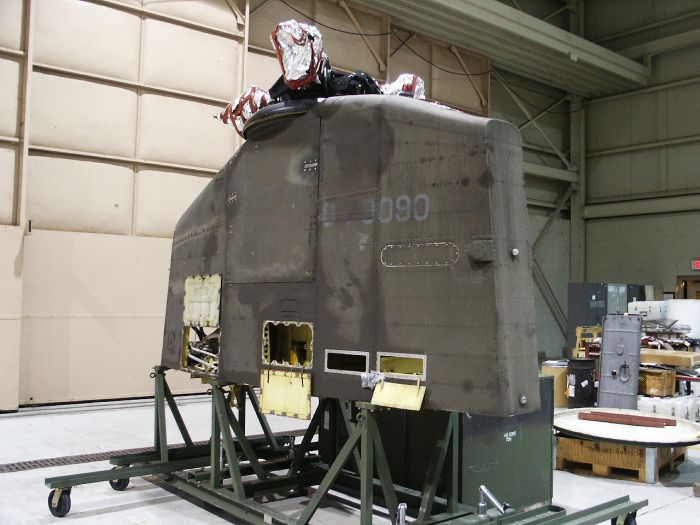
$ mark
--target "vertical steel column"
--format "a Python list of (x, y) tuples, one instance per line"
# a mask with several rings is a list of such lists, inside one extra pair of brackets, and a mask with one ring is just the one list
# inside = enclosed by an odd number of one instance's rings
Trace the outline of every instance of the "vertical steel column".
[(235, 393), (236, 397), (236, 401), (238, 408), (238, 421), (240, 425), (244, 436), (245, 435), (246, 423), (246, 397), (247, 390), (242, 384)]
[(34, 57), (34, 34), (36, 5), (34, 0), (24, 0), (23, 27), (23, 47), (24, 55), (23, 66), (20, 81), (19, 120), (18, 124), (19, 132), (19, 146), (17, 150), (17, 167), (14, 200), (14, 210), (13, 217), (17, 225), (26, 233), (27, 224), (27, 198), (30, 126), (31, 87)]
[(358, 417), (362, 430), (361, 437), (360, 488), (360, 525), (371, 525), (373, 512), (374, 462), (374, 444), (375, 430), (368, 419), (372, 417), (368, 408), (363, 407)]
[(212, 422), (211, 427), (210, 450), (211, 463), (210, 478), (210, 488), (214, 490), (220, 488), (221, 484), (221, 464), (222, 460), (221, 447), (221, 430), (219, 424), (216, 410), (216, 406), (213, 401), (213, 389), (212, 391), (211, 416)]
[[(342, 417), (348, 437), (351, 434), (353, 429), (351, 419), (351, 409), (345, 405), (346, 401), (338, 399), (337, 402), (338, 408), (342, 416)], [(358, 449), (353, 449), (353, 460), (359, 473), (360, 467), (360, 455)]]
[[(571, 249), (570, 280), (574, 282), (585, 282), (586, 276), (586, 233), (584, 211), (586, 197), (585, 134), (585, 107), (571, 115), (570, 129), (571, 151), (572, 161), (578, 166), (578, 181), (573, 185), (574, 189), (571, 198)], [(577, 108), (583, 106), (585, 100), (581, 97), (576, 96), (572, 98), (572, 106)]]
[[(583, 108), (570, 115), (570, 155), (573, 164), (577, 166), (578, 180), (573, 189), (570, 207), (571, 219), (570, 226), (571, 230), (570, 269), (570, 282), (586, 282), (586, 232), (584, 214), (586, 195), (586, 158), (585, 129), (586, 111), (583, 107), (585, 100), (579, 96), (573, 96), (571, 100), (571, 108)], [(574, 9), (569, 10), (569, 29), (571, 33), (584, 37), (584, 0), (576, 0)]]
[(212, 384), (213, 403), (219, 427), (221, 433), (229, 471), (232, 483), (232, 488), (234, 493), (238, 499), (245, 499), (245, 493), (240, 468), (239, 459), (231, 433), (226, 411), (227, 402), (222, 390), (219, 386)]
[(160, 454), (160, 459), (163, 463), (168, 461), (168, 455), (167, 438), (165, 412), (165, 399), (164, 376), (164, 370), (160, 367), (156, 367), (155, 372), (155, 394), (156, 430), (156, 449)]
[(447, 511), (451, 513), (456, 511), (459, 500), (459, 475), (460, 465), (459, 461), (460, 457), (460, 441), (459, 437), (460, 427), (460, 418), (461, 414), (457, 412), (451, 412), (450, 417), (452, 424), (451, 447), (452, 447), (451, 462), (451, 466), (448, 502)]

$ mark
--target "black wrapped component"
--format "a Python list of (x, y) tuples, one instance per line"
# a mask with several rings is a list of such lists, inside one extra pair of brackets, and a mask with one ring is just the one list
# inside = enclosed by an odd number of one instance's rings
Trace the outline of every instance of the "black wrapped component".
[(338, 75), (332, 78), (330, 82), (332, 95), (330, 96), (345, 95), (378, 94), (382, 93), (377, 81), (366, 72), (357, 70), (355, 73), (346, 75), (339, 75), (333, 72), (334, 75)]
[(381, 88), (375, 79), (366, 72), (359, 70), (351, 74), (344, 74), (332, 69), (326, 57), (319, 73), (317, 82), (298, 89), (291, 89), (285, 81), (284, 76), (280, 77), (270, 89), (269, 94), (273, 102), (283, 102), (293, 100), (313, 98), (329, 98), (334, 96), (372, 94), (382, 94)]

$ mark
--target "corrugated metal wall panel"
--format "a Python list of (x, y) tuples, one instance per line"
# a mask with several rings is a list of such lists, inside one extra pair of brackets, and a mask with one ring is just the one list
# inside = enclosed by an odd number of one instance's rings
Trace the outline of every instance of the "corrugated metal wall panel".
[(636, 282), (663, 287), (663, 291), (675, 291), (677, 282), (677, 276), (690, 274), (690, 260), (697, 259), (700, 242), (699, 214), (695, 211), (686, 213), (665, 214), (592, 220), (587, 221), (587, 238), (589, 249), (587, 256), (587, 269), (589, 280), (596, 282), (629, 282), (633, 276)]
[[(700, 135), (700, 81), (699, 44), (653, 57), (651, 86), (665, 86), (591, 102), (588, 109), (587, 138), (589, 148), (587, 189), (589, 204), (606, 201), (613, 210), (629, 199), (700, 193), (698, 162), (700, 158), (700, 139), (691, 139)], [(640, 205), (640, 215), (587, 220), (587, 274), (589, 280), (607, 282), (638, 282), (661, 286), (666, 291), (675, 291), (677, 276), (690, 274), (690, 260), (698, 257), (700, 211), (651, 215), (645, 216)], [(661, 0), (625, 0), (613, 3), (597, 1), (586, 3), (586, 21), (591, 38), (603, 38), (650, 24), (658, 24), (651, 28), (604, 40), (606, 46), (619, 49), (679, 33), (697, 27), (698, 16), (682, 16), (698, 11), (698, 3), (692, 0), (665, 1)], [(664, 140), (690, 137), (685, 144), (657, 144)], [(610, 152), (605, 150), (630, 147), (629, 151)], [(691, 83), (673, 84), (689, 78)], [(683, 18), (670, 23), (662, 23), (678, 17)]]
[[(171, 240), (166, 239), (62, 232), (36, 231), (24, 239), (24, 269), (21, 378), (20, 400), (23, 404), (144, 395), (152, 394), (151, 367), (159, 362)], [(203, 388), (181, 374), (171, 374), (177, 390)]]
[(224, 165), (235, 150), (235, 132), (232, 128), (224, 126), (212, 117), (224, 109), (219, 106), (154, 94), (142, 94), (140, 102), (140, 126), (138, 152), (140, 158), (171, 163), (217, 169)]
[(0, 135), (12, 137), (18, 136), (19, 130), (18, 120), (19, 92), (20, 86), (21, 62), (19, 58), (5, 57), (0, 57)]
[(238, 85), (238, 44), (235, 40), (192, 30), (187, 28), (155, 20), (146, 20), (144, 26), (142, 82), (150, 85), (163, 86), (188, 92), (202, 94), (222, 99), (230, 99), (237, 95)]
[(140, 169), (137, 174), (136, 210), (135, 215), (136, 219), (135, 234), (156, 237), (171, 237), (178, 219), (191, 203), (194, 197), (198, 195), (209, 182), (210, 178), (205, 176), (184, 175), (176, 172), (162, 170)]
[(233, 16), (231, 8), (226, 0), (203, 0), (193, 1), (189, 0), (181, 1), (145, 0), (129, 0), (135, 3), (143, 3), (143, 7), (149, 10), (200, 23), (209, 26), (230, 31), (236, 29), (235, 17)]
[[(139, 59), (139, 37), (141, 29), (141, 18), (135, 14), (88, 2), (77, 2), (73, 0), (52, 0), (36, 2), (35, 29), (35, 61), (98, 74), (131, 80), (138, 79)], [(114, 35), (106, 39), (105, 35)]]
[(13, 219), (13, 208), (15, 193), (16, 152), (16, 146), (8, 144), (0, 144), (0, 224), (11, 224)]
[(33, 223), (33, 228), (72, 231), (81, 231), (120, 234), (130, 234), (132, 223), (133, 168), (128, 165), (96, 161), (72, 159), (50, 156), (30, 155), (28, 168), (31, 174), (27, 187), (27, 212)]
[(13, 49), (21, 49), (22, 45), (22, 24), (23, 0), (3, 0), (0, 4), (0, 46)]
[(2, 365), (0, 369), (0, 410), (12, 410), (17, 408), (19, 381), (20, 342), (22, 289), (22, 279), (21, 264), (23, 235), (19, 228), (0, 225), (0, 291), (0, 330), (3, 342)]
[(133, 157), (136, 134), (136, 113), (137, 95), (134, 89), (109, 85), (51, 74), (34, 72), (32, 80), (30, 133), (30, 140), (33, 145), (122, 156)]
[(246, 79), (246, 87), (253, 85), (259, 86), (265, 89), (269, 89), (280, 76), (279, 63), (276, 57), (254, 52), (248, 52)]
[(171, 240), (117, 235), (87, 234), (76, 235), (71, 232), (57, 232), (36, 230), (26, 237), (23, 297), (23, 310), (26, 315), (34, 318), (69, 317), (84, 318), (92, 316), (143, 317), (162, 317), (166, 297)]

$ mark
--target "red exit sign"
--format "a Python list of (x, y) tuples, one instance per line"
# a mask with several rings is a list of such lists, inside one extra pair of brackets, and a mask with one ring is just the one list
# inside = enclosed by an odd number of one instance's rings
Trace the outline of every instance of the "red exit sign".
[(691, 269), (694, 270), (700, 270), (700, 260), (695, 260), (691, 261)]

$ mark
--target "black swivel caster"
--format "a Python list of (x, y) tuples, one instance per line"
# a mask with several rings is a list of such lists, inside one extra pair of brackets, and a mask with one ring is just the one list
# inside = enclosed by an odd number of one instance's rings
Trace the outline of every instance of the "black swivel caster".
[(53, 516), (61, 518), (66, 516), (69, 513), (71, 506), (70, 490), (62, 490), (59, 497), (55, 507), (53, 505), (53, 501), (56, 491), (56, 489), (50, 491), (48, 498), (48, 506), (50, 511)]
[(612, 519), (611, 521), (611, 525), (637, 525), (636, 518), (636, 512), (633, 512), (629, 514), (624, 518), (624, 522), (620, 522), (618, 517)]
[[(113, 490), (118, 491), (123, 491), (128, 487), (130, 480), (129, 478), (120, 478), (122, 479), (109, 480), (109, 483)], [(117, 467), (115, 467), (111, 470), (117, 470)]]

